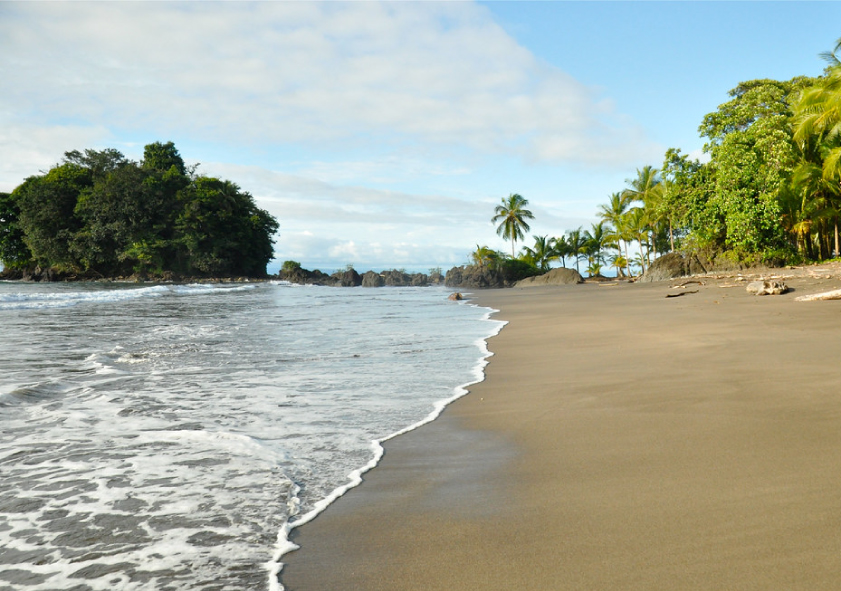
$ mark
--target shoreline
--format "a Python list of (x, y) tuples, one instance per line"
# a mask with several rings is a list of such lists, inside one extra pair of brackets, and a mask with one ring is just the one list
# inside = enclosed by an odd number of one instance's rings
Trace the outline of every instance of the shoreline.
[(836, 336), (841, 303), (793, 301), (796, 296), (841, 287), (838, 266), (823, 266), (785, 276), (794, 294), (754, 297), (728, 279), (707, 278), (683, 297), (667, 299), (671, 282), (494, 290), (475, 293), (474, 303), (502, 310), (493, 317), (510, 323), (487, 343), (493, 354), (484, 379), (431, 423), (386, 443), (384, 458), (363, 482), (292, 536), (301, 549), (286, 556), (281, 581), (288, 591), (326, 590), (549, 589), (832, 589), (841, 565), (841, 508), (836, 474), (841, 445), (841, 395), (836, 367), (841, 345)]
[[(350, 491), (363, 483), (366, 474), (377, 467), (385, 454), (385, 445), (397, 438), (408, 434), (437, 420), (449, 406), (469, 393), (471, 387), (485, 380), (484, 371), (488, 364), (488, 359), (494, 354), (487, 349), (487, 341), (497, 335), (504, 327), (506, 322), (495, 321), (490, 317), (499, 310), (489, 309), (482, 320), (492, 322), (497, 325), (487, 336), (479, 340), (481, 344), (479, 357), (472, 369), (473, 379), (455, 387), (451, 396), (434, 402), (432, 410), (420, 420), (382, 438), (371, 442), (373, 457), (365, 465), (350, 472), (346, 482), (332, 491), (328, 496), (316, 503), (310, 511), (284, 524), (278, 534), (273, 557), (266, 565), (266, 569), (269, 573), (269, 591), (279, 591), (283, 589), (279, 577), (285, 565), (284, 558), (300, 548), (293, 540), (293, 532), (314, 520)], [(469, 302), (460, 304), (483, 308)]]

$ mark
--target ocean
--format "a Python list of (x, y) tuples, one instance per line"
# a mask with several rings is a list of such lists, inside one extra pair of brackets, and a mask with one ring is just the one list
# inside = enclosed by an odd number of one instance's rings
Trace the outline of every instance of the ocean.
[(447, 300), (446, 288), (335, 288), (290, 285), (277, 282), (186, 285), (78, 283), (46, 284), (0, 282), (0, 591), (199, 590), (282, 590), (278, 577), (283, 555), (294, 548), (287, 538), (290, 529), (309, 520), (350, 487), (379, 460), (382, 440), (434, 418), (447, 403), (465, 393), (464, 386), (481, 380), (487, 352), (484, 341), (504, 324), (489, 318), (490, 310)]

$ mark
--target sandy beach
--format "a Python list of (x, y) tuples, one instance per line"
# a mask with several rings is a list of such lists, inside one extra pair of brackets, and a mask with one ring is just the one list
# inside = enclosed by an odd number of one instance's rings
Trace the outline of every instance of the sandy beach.
[(597, 284), (484, 291), (472, 295), (477, 303), (501, 310), (493, 317), (510, 322), (488, 345), (493, 354), (483, 381), (430, 424), (387, 443), (383, 461), (355, 488), (312, 522), (292, 532), (301, 549), (286, 556), (282, 582), (288, 591), (687, 590), (838, 590), (841, 559), (841, 301), (796, 302), (796, 296), (841, 288), (841, 271), (836, 265), (817, 268), (776, 271), (794, 291), (781, 296), (752, 296), (737, 276), (699, 278), (701, 282), (673, 288), (680, 281), (649, 284)]

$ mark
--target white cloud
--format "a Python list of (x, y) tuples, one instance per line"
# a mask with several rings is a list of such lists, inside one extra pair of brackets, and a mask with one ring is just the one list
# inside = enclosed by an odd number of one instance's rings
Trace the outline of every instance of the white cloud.
[[(335, 269), (351, 262), (366, 266), (460, 264), (476, 243), (504, 246), (488, 221), (494, 205), (519, 182), (503, 178), (509, 166), (519, 172), (535, 163), (560, 163), (577, 170), (589, 165), (624, 167), (652, 148), (638, 127), (618, 114), (610, 100), (533, 56), (497, 25), (483, 6), (467, 2), (390, 2), (124, 3), (120, 2), (0, 3), (0, 190), (10, 190), (28, 176), (57, 163), (68, 149), (114, 147), (137, 159), (140, 145), (153, 141), (174, 140), (188, 161), (204, 161), (200, 171), (234, 180), (281, 221), (281, 237), (276, 246), (277, 257)], [(569, 226), (556, 206), (543, 217), (550, 234)]]
[(303, 143), (342, 150), (414, 142), (465, 146), (477, 151), (513, 153), (524, 159), (600, 163), (626, 157), (631, 146), (645, 141), (633, 125), (613, 118), (611, 105), (571, 77), (537, 60), (496, 25), (483, 7), (470, 3), (276, 2), (236, 3), (4, 3), (0, 8), (0, 65), (5, 83), (0, 103), (28, 121), (50, 126), (65, 121), (169, 136), (174, 130), (198, 139), (267, 146), (279, 143)]

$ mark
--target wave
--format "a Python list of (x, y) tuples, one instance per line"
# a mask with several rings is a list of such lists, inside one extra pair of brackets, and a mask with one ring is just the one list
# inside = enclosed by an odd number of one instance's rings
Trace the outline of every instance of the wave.
[(64, 308), (87, 304), (115, 303), (145, 298), (156, 298), (172, 294), (185, 296), (244, 291), (254, 289), (255, 285), (186, 284), (188, 285), (158, 285), (146, 287), (127, 287), (91, 289), (83, 289), (67, 291), (22, 291), (7, 293), (0, 293), (0, 310), (31, 309), (45, 309)]

